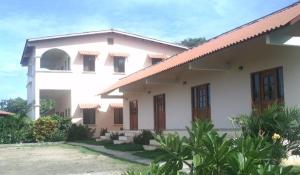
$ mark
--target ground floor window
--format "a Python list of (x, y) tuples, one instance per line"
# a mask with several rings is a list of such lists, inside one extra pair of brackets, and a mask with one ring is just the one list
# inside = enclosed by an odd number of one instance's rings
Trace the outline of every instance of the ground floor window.
[(114, 108), (114, 124), (123, 124), (123, 108)]
[(201, 85), (193, 87), (192, 87), (191, 91), (192, 103), (192, 118), (193, 120), (198, 119), (203, 119), (210, 120), (211, 111), (210, 102), (210, 85), (208, 84), (203, 84), (205, 85)]
[(251, 75), (251, 80), (252, 102), (252, 107), (257, 110), (260, 111), (264, 110), (266, 108), (270, 105), (274, 103), (283, 103), (284, 101), (284, 92), (283, 75), (283, 71), (282, 67), (278, 67), (280, 68), (275, 68), (262, 71), (253, 73)]
[(83, 109), (83, 124), (95, 124), (95, 118), (96, 110), (94, 109)]

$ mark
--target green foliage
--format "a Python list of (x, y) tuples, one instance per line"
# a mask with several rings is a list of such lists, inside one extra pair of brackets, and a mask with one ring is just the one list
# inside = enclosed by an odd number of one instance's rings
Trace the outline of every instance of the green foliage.
[(207, 40), (203, 37), (199, 37), (201, 38), (190, 38), (184, 39), (183, 42), (182, 40), (180, 44), (181, 44), (189, 48), (192, 48), (202, 44), (206, 42)]
[(26, 115), (29, 110), (29, 105), (27, 105), (27, 101), (19, 97), (14, 99), (1, 100), (0, 103), (0, 109), (5, 111), (14, 113), (19, 115), (26, 116)]
[(117, 132), (112, 132), (110, 135), (110, 139), (113, 140), (117, 140), (120, 138), (118, 137), (124, 135)]
[[(233, 120), (238, 126), (242, 128), (243, 134), (245, 136), (258, 137), (262, 137), (266, 138), (269, 143), (272, 143), (273, 154), (273, 158), (278, 164), (281, 160), (281, 158), (285, 158), (290, 151), (296, 155), (300, 155), (300, 149), (299, 145), (300, 135), (300, 110), (296, 108), (288, 108), (281, 105), (272, 105), (263, 112), (259, 112), (255, 111), (248, 115), (243, 115), (237, 118), (233, 118)], [(274, 135), (278, 135), (278, 139), (274, 139)]]
[(64, 118), (59, 116), (53, 115), (55, 116), (48, 116), (42, 117), (35, 121), (33, 125), (32, 132), (33, 130), (33, 136), (37, 142), (54, 141), (61, 141), (66, 140), (71, 124), (71, 120), (68, 118)]
[(135, 144), (148, 145), (151, 139), (154, 139), (154, 136), (152, 132), (148, 130), (142, 130), (142, 133), (134, 137), (134, 139), (133, 139)]
[[(193, 123), (191, 128), (187, 128), (188, 132), (188, 137), (181, 137), (177, 134), (170, 134), (166, 136), (158, 136), (157, 139), (161, 145), (161, 149), (168, 153), (160, 159), (156, 160), (152, 166), (150, 172), (145, 173), (149, 175), (168, 175), (187, 174), (181, 171), (184, 165), (186, 165), (190, 168), (188, 174), (203, 175), (282, 175), (295, 175), (300, 172), (292, 172), (290, 167), (281, 167), (276, 164), (272, 164), (272, 143), (263, 137), (259, 137), (243, 136), (234, 140), (226, 137), (226, 135), (219, 135), (211, 123), (206, 122), (197, 121)], [(128, 175), (136, 175), (141, 173), (127, 172)], [(158, 164), (163, 160), (164, 164)]]
[(79, 140), (83, 140), (92, 138), (94, 134), (95, 130), (90, 128), (86, 125), (78, 124), (80, 125), (74, 124), (73, 123), (68, 133), (68, 135), (67, 140), (72, 141)]
[(51, 99), (40, 99), (40, 114), (42, 115), (53, 109), (54, 109), (55, 105), (55, 100)]
[(100, 136), (106, 136), (104, 135), (108, 132), (107, 128), (101, 128), (100, 132)]
[(6, 117), (0, 117), (0, 144), (2, 143), (6, 144), (17, 143), (31, 142), (34, 140), (32, 134), (31, 130), (32, 122), (28, 117), (24, 117), (23, 115), (14, 115), (16, 116)]

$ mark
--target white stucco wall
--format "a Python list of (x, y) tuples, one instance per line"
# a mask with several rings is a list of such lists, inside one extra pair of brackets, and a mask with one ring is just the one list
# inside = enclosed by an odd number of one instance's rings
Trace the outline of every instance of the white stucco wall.
[[(34, 90), (32, 93), (28, 92), (28, 100), (33, 102), (34, 99), (36, 105), (38, 105), (39, 91), (44, 89), (53, 90), (71, 90), (71, 115), (75, 122), (80, 123), (82, 122), (82, 113), (77, 104), (84, 103), (95, 103), (100, 104), (101, 108), (97, 113), (96, 121), (98, 129), (102, 127), (113, 128), (113, 110), (107, 106), (111, 103), (123, 103), (120, 99), (110, 100), (102, 99), (97, 95), (100, 91), (105, 89), (110, 85), (114, 83), (119, 79), (138, 70), (148, 66), (152, 63), (147, 56), (149, 54), (164, 54), (170, 56), (183, 51), (184, 49), (172, 46), (161, 44), (140, 39), (133, 38), (117, 34), (105, 34), (103, 35), (98, 35), (79, 37), (75, 37), (42, 41), (34, 42), (31, 44), (35, 46), (35, 53), (31, 61), (34, 66), (36, 61), (39, 66), (40, 59), (45, 52), (55, 48), (63, 50), (70, 56), (71, 70), (63, 72), (59, 71), (47, 71), (41, 70), (37, 67), (35, 70), (35, 77), (32, 81)], [(78, 53), (78, 51), (96, 51), (100, 54), (96, 57), (95, 68), (95, 72), (91, 73), (83, 72), (83, 56)], [(114, 73), (113, 62), (113, 58), (108, 54), (113, 52), (126, 53), (129, 55), (126, 59), (125, 68), (125, 74)], [(107, 43), (107, 38), (114, 38), (114, 45), (108, 45)], [(30, 114), (38, 118), (37, 109), (35, 112), (31, 111)], [(110, 119), (104, 122), (105, 118), (109, 118)]]
[[(299, 91), (300, 87), (300, 51), (299, 47), (281, 46), (277, 46), (262, 44), (260, 39), (259, 43), (253, 42), (250, 46), (245, 45), (240, 49), (235, 50), (225, 55), (230, 62), (230, 69), (226, 71), (193, 71), (182, 68), (179, 80), (177, 84), (165, 86), (159, 85), (155, 87), (146, 87), (146, 91), (134, 94), (130, 93), (125, 93), (124, 108), (124, 128), (129, 130), (129, 113), (128, 104), (130, 100), (137, 99), (139, 108), (138, 111), (138, 119), (139, 129), (153, 129), (154, 123), (153, 96), (159, 94), (165, 93), (166, 97), (166, 129), (171, 130), (182, 130), (189, 126), (192, 119), (191, 108), (191, 87), (203, 84), (210, 83), (211, 107), (211, 118), (216, 128), (223, 129), (228, 129), (233, 127), (228, 118), (239, 114), (250, 113), (251, 109), (251, 98), (250, 75), (251, 73), (281, 66), (283, 66), (284, 84), (285, 104), (291, 106), (300, 105), (300, 95)], [(208, 59), (213, 59), (222, 58), (225, 53), (221, 52), (215, 56), (212, 56)], [(243, 70), (238, 69), (239, 66), (243, 66)], [(184, 81), (188, 82), (185, 84), (181, 83)], [(218, 64), (217, 60), (215, 63)], [(163, 72), (160, 76), (164, 74)]]

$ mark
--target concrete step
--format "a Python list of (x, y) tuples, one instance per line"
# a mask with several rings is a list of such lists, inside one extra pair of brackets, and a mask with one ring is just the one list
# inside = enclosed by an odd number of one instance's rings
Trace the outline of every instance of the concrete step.
[(155, 150), (159, 148), (158, 146), (152, 145), (143, 145), (144, 150), (149, 151)]
[(110, 137), (110, 132), (108, 132), (106, 133), (105, 134), (106, 137)]
[(126, 131), (124, 132), (125, 136), (132, 137), (136, 136), (136, 135), (140, 134), (140, 131)]
[(157, 140), (152, 139), (152, 141), (151, 139), (149, 145), (158, 146), (159, 147), (160, 146), (159, 142), (155, 141)]
[(113, 140), (113, 144), (123, 144), (127, 142), (125, 141), (117, 140)]
[(133, 137), (129, 136), (119, 136), (119, 139), (120, 141), (133, 142)]
[(110, 140), (110, 135), (109, 137), (105, 136), (100, 136), (100, 139), (103, 140)]

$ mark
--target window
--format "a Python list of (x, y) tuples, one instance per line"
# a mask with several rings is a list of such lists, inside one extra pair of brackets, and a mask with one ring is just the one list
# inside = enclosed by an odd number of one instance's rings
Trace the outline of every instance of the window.
[(114, 43), (114, 39), (112, 38), (107, 38), (107, 41), (108, 45), (113, 45)]
[(124, 73), (125, 71), (125, 57), (114, 57), (114, 72)]
[(95, 116), (96, 110), (94, 109), (83, 109), (83, 124), (95, 124)]
[(162, 61), (162, 59), (158, 58), (152, 58), (152, 65), (156, 64)]
[(210, 119), (210, 88), (209, 84), (203, 84), (205, 85), (195, 86), (197, 87), (192, 87), (191, 91), (192, 101), (192, 116), (193, 120), (198, 119)]
[(123, 108), (114, 108), (114, 124), (123, 124)]
[(89, 55), (85, 55), (83, 59), (84, 59), (84, 64), (83, 62), (84, 70), (84, 71), (95, 72), (95, 56)]
[(282, 67), (278, 68), (276, 68), (262, 71), (254, 73), (251, 74), (251, 85), (252, 103), (252, 107), (258, 110), (259, 111), (261, 111), (266, 108), (270, 105), (274, 103), (283, 103), (284, 99), (284, 93), (283, 76)]

